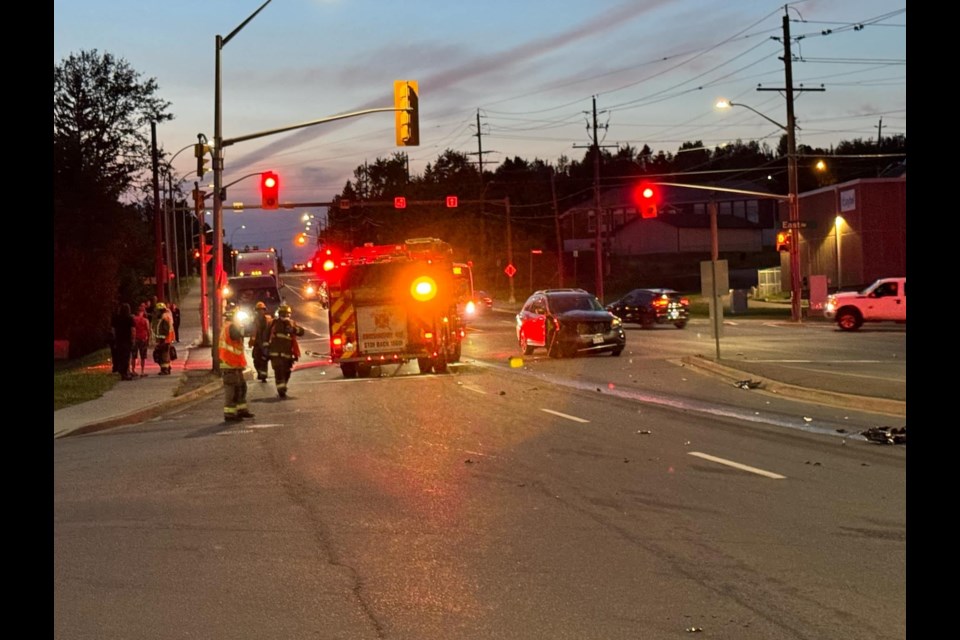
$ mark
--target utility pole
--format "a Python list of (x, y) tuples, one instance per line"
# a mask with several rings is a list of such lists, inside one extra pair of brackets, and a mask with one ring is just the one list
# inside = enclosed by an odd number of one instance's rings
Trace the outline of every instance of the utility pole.
[(794, 113), (794, 91), (824, 91), (824, 87), (794, 89), (792, 79), (792, 59), (789, 20), (786, 7), (782, 21), (784, 50), (785, 80), (786, 86), (782, 88), (773, 88), (759, 87), (757, 91), (771, 91), (784, 92), (786, 97), (787, 123), (785, 128), (787, 139), (788, 194), (790, 232), (791, 236), (789, 257), (790, 261), (791, 299), (791, 319), (795, 322), (801, 322), (801, 300), (802, 296), (800, 266), (799, 228), (800, 224), (796, 143), (796, 121)]
[[(604, 263), (603, 258), (604, 244), (602, 228), (603, 222), (600, 183), (600, 163), (601, 159), (598, 132), (599, 127), (597, 121), (596, 96), (593, 96), (592, 123), (592, 144), (588, 146), (593, 150), (594, 160), (594, 167), (595, 229), (595, 280), (596, 296), (602, 303), (604, 298)], [(606, 129), (606, 124), (602, 128)]]
[(162, 247), (162, 237), (161, 213), (159, 201), (159, 176), (158, 155), (156, 135), (156, 122), (151, 122), (152, 154), (153, 192), (155, 228), (155, 294), (158, 300), (164, 300), (164, 283)]
[(551, 194), (554, 212), (556, 238), (557, 242), (558, 266), (558, 288), (564, 288), (564, 267), (563, 263), (564, 253), (559, 213), (555, 187), (555, 172), (551, 169), (550, 179), (551, 189)]
[[(510, 203), (509, 196), (504, 196), (504, 204), (506, 212), (507, 232), (507, 257), (508, 265), (513, 265), (512, 233)], [(509, 298), (509, 302), (512, 304), (516, 302), (514, 286), (514, 278), (511, 274), (509, 278), (509, 289), (510, 293)]]

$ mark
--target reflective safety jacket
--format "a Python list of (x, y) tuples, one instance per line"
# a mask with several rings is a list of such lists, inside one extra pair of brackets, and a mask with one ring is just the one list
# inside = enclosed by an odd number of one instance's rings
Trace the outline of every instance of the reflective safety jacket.
[(270, 326), (269, 353), (270, 357), (280, 357), (290, 359), (299, 359), (300, 355), (300, 350), (295, 336), (302, 336), (304, 332), (303, 328), (296, 325), (291, 319), (282, 317), (273, 321)]
[(223, 326), (220, 338), (219, 351), (219, 359), (221, 364), (221, 368), (234, 369), (246, 369), (246, 361), (243, 344), (243, 338), (242, 331), (231, 320), (227, 320)]

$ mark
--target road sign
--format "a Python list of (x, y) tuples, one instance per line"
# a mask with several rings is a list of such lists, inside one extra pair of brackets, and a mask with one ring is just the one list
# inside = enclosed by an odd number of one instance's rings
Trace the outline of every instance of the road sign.
[(339, 208), (342, 210), (350, 209), (351, 204), (349, 200), (343, 199), (342, 198), (339, 202)]
[(446, 208), (458, 208), (458, 196), (452, 195), (450, 196), (446, 196)]
[(784, 220), (781, 221), (782, 229), (789, 229), (793, 228), (802, 229), (808, 228), (812, 229), (816, 227), (816, 223), (813, 221), (796, 221)]
[(504, 271), (507, 276), (511, 278), (514, 276), (517, 271), (517, 270), (512, 264), (508, 264), (505, 268)]

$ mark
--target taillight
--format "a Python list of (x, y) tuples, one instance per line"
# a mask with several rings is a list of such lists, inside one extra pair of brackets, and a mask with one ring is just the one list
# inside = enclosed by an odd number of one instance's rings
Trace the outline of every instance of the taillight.
[(686, 297), (680, 299), (680, 304), (684, 306), (689, 306), (689, 302), (688, 298), (684, 298)]
[(659, 307), (665, 306), (668, 304), (668, 300), (664, 298), (658, 298), (653, 301), (653, 305)]

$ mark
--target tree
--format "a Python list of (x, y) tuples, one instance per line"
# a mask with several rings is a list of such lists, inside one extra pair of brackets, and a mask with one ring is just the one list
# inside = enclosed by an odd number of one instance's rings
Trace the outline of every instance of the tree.
[(93, 50), (69, 56), (54, 68), (54, 133), (53, 137), (54, 229), (54, 337), (71, 341), (71, 355), (82, 355), (103, 345), (103, 337), (117, 299), (136, 303), (144, 273), (151, 273), (151, 209), (136, 205), (134, 190), (137, 180), (150, 173), (151, 164), (150, 123), (170, 120), (169, 104), (155, 96), (158, 88), (154, 79), (144, 79), (124, 61)]

